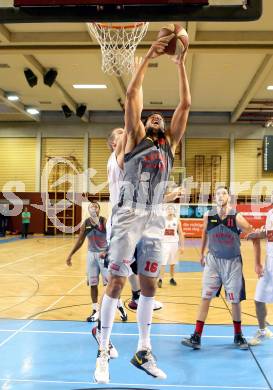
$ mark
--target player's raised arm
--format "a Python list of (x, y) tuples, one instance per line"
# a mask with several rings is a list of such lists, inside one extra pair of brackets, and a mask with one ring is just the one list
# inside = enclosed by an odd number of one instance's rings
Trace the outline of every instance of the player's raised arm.
[(149, 60), (157, 57), (163, 54), (164, 49), (167, 45), (169, 40), (173, 37), (172, 33), (171, 36), (164, 37), (154, 42), (141, 62), (134, 73), (127, 89), (126, 95), (125, 106), (125, 129), (128, 135), (127, 143), (126, 148), (126, 152), (130, 151), (145, 135), (145, 131), (143, 123), (141, 121), (141, 115), (143, 108), (143, 92), (142, 87), (145, 74), (148, 66)]
[(185, 67), (185, 63), (186, 51), (177, 66), (178, 67), (179, 83), (179, 94), (180, 98), (179, 103), (173, 115), (171, 122), (169, 133), (170, 142), (173, 154), (185, 131), (189, 113), (191, 104), (191, 97), (189, 85)]

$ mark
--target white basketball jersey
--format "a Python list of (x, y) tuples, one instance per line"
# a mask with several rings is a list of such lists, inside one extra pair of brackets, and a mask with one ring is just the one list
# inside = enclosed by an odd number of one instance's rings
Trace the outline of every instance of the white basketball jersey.
[(107, 167), (107, 171), (109, 187), (110, 199), (111, 206), (114, 207), (118, 202), (119, 198), (121, 181), (123, 180), (124, 174), (123, 170), (118, 165), (115, 152), (113, 152), (110, 156), (108, 160)]
[(267, 256), (272, 257), (273, 257), (273, 209), (272, 209), (268, 212), (266, 220), (266, 229), (267, 247), (266, 245), (267, 252)]
[[(115, 152), (113, 152), (110, 156), (108, 160), (107, 167), (107, 174), (108, 178), (109, 190), (110, 197), (109, 197), (111, 209), (118, 203), (120, 192), (121, 181), (123, 180), (124, 174), (123, 170), (118, 165)], [(107, 240), (108, 244), (110, 242), (111, 232), (111, 212), (108, 218), (106, 225), (107, 236)]]
[(177, 232), (178, 226), (178, 220), (176, 217), (171, 219), (167, 219), (167, 217), (165, 217), (165, 223), (164, 238), (164, 242), (167, 243), (174, 243), (179, 241), (179, 237)]

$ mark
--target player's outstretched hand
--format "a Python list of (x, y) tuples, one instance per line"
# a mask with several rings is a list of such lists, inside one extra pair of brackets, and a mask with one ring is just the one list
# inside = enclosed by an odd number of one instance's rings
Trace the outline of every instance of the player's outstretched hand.
[(248, 240), (260, 238), (261, 229), (256, 229), (254, 230), (247, 235), (246, 238)]
[(170, 202), (174, 201), (179, 198), (186, 194), (185, 188), (182, 187), (182, 186), (174, 188), (171, 192), (170, 192), (166, 194), (166, 202)]
[(67, 267), (68, 266), (72, 266), (72, 258), (70, 255), (66, 260)]
[(186, 194), (186, 191), (184, 187), (180, 186), (176, 188), (175, 187), (174, 192), (176, 196), (175, 199), (176, 199)]
[(168, 45), (169, 41), (173, 38), (175, 34), (172, 33), (172, 34), (160, 38), (152, 44), (146, 55), (147, 58), (153, 59), (158, 57), (163, 54), (165, 49)]

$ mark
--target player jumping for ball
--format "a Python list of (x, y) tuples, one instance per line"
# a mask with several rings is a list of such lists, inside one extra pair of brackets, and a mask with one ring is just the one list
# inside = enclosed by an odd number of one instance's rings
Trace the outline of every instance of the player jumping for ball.
[(185, 131), (191, 102), (189, 87), (185, 69), (185, 51), (175, 58), (178, 70), (180, 100), (171, 120), (170, 129), (166, 130), (163, 117), (158, 113), (149, 115), (145, 127), (140, 119), (143, 107), (143, 98), (142, 85), (149, 61), (154, 59), (161, 55), (173, 35), (158, 40), (151, 46), (137, 70), (133, 76), (127, 90), (125, 106), (125, 129), (127, 133), (127, 140), (124, 161), (125, 173), (118, 204), (113, 211), (112, 218), (112, 229), (109, 253), (109, 280), (103, 300), (101, 310), (102, 331), (94, 378), (97, 383), (109, 383), (109, 340), (113, 324), (117, 302), (129, 273), (129, 269), (136, 247), (138, 251), (137, 261), (141, 293), (138, 304), (137, 317), (139, 332), (139, 340), (137, 350), (130, 362), (148, 374), (158, 378), (165, 379), (166, 375), (157, 365), (151, 350), (150, 332), (152, 320), (154, 298), (156, 287), (156, 281), (160, 270), (161, 260), (161, 242), (165, 224), (161, 206), (169, 175), (173, 165), (175, 150)]

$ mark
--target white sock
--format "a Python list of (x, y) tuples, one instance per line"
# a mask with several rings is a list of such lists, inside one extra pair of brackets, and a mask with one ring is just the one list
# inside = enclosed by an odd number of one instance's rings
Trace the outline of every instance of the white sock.
[(97, 303), (93, 303), (92, 306), (93, 310), (98, 311), (99, 309), (99, 304)]
[(151, 329), (153, 311), (154, 297), (146, 297), (141, 294), (140, 295), (137, 310), (137, 319), (139, 331), (139, 338), (137, 351), (142, 350), (151, 349), (150, 333)]
[(105, 293), (104, 295), (101, 306), (101, 334), (100, 349), (108, 349), (110, 337), (114, 320), (117, 306), (117, 303), (118, 299), (109, 297)]
[(121, 299), (119, 298), (117, 302), (117, 307), (120, 308), (118, 307), (123, 307), (123, 303)]
[(131, 290), (133, 291), (137, 291), (140, 290), (139, 278), (138, 275), (133, 274), (129, 276), (128, 279), (131, 286)]

